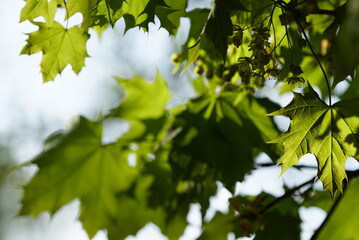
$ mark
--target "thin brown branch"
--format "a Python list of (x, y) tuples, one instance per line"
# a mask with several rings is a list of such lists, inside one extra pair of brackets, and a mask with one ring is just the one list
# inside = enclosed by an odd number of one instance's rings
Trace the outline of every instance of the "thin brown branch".
[(275, 199), (271, 202), (265, 206), (264, 207), (261, 211), (261, 214), (265, 213), (268, 210), (278, 203), (285, 199), (289, 197), (297, 191), (301, 189), (303, 187), (310, 184), (314, 184), (315, 178), (316, 177), (314, 177), (303, 183), (287, 191), (286, 193), (279, 197)]

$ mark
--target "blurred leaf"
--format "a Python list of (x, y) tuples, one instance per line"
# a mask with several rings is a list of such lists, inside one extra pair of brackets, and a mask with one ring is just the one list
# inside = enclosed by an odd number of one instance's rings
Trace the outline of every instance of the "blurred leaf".
[(320, 100), (316, 92), (309, 86), (309, 92), (303, 95), (295, 92), (292, 102), (285, 107), (271, 114), (288, 116), (291, 120), (290, 127), (288, 131), (271, 141), (271, 143), (281, 143), (284, 147), (284, 151), (278, 163), (282, 165), (282, 173), (291, 166), (296, 165), (302, 156), (308, 153), (312, 153), (316, 156), (318, 163), (318, 175), (324, 186), (333, 196), (337, 196), (342, 193), (346, 184), (347, 178), (345, 171), (345, 165), (346, 159), (350, 156), (358, 158), (359, 136), (358, 137), (359, 121), (358, 122), (359, 113), (356, 106), (359, 102), (359, 98), (338, 102), (332, 106), (329, 106)]
[(89, 37), (87, 33), (80, 28), (76, 26), (66, 29), (59, 23), (54, 21), (50, 27), (46, 23), (36, 22), (32, 23), (40, 28), (35, 32), (28, 34), (27, 45), (22, 49), (21, 54), (26, 54), (31, 55), (39, 52), (43, 52), (41, 64), (41, 70), (44, 82), (53, 81), (57, 74), (61, 73), (66, 66), (70, 64), (77, 75), (81, 70), (85, 63), (85, 59), (88, 55), (86, 49), (86, 43)]
[(313, 191), (315, 192), (311, 193), (313, 195), (308, 196), (305, 198), (303, 203), (302, 206), (307, 207), (316, 207), (320, 208), (325, 211), (328, 212), (333, 204), (333, 201), (327, 191)]
[(234, 224), (235, 216), (232, 212), (225, 214), (224, 214), (220, 212), (216, 212), (215, 216), (208, 222), (204, 224), (203, 228), (204, 228), (202, 233), (198, 239), (199, 240), (212, 240), (227, 239), (227, 237), (228, 233), (233, 232), (235, 227)]
[(129, 80), (125, 79), (117, 78), (117, 80), (123, 88), (125, 93), (125, 97), (121, 103), (118, 107), (112, 110), (110, 116), (114, 117), (118, 117), (127, 120), (131, 121), (135, 121), (147, 119), (152, 119), (160, 117), (164, 114), (166, 106), (168, 102), (170, 97), (170, 93), (167, 85), (164, 79), (158, 73), (154, 82), (150, 82), (138, 76), (136, 76)]
[(265, 224), (263, 230), (256, 232), (255, 237), (256, 240), (266, 240), (270, 239), (285, 240), (297, 240), (301, 239), (300, 237), (301, 229), (300, 227), (301, 221), (298, 210), (300, 206), (291, 198), (287, 198), (279, 203), (279, 204), (273, 207), (268, 211), (264, 213), (264, 218)]
[(359, 20), (359, 1), (349, 1), (346, 8), (346, 12), (345, 17), (339, 29), (338, 35), (336, 36), (336, 40), (335, 47), (333, 50), (333, 61), (334, 83), (334, 87), (338, 82), (342, 81), (349, 76), (354, 77), (354, 70), (359, 62), (359, 28), (357, 28), (356, 24)]
[(129, 151), (117, 144), (105, 145), (101, 145), (101, 138), (102, 124), (93, 122), (81, 117), (69, 130), (48, 141), (45, 146), (44, 152), (35, 158), (34, 162), (40, 169), (26, 186), (22, 200), (23, 206), (20, 213), (22, 215), (30, 215), (35, 216), (44, 211), (48, 211), (53, 214), (57, 211), (64, 205), (77, 198), (81, 199), (81, 211), (80, 218), (86, 231), (87, 231), (90, 237), (94, 236), (98, 230), (105, 228), (113, 219), (117, 217), (115, 214), (121, 209), (121, 203), (118, 202), (117, 195), (120, 192), (128, 189), (138, 174), (137, 169), (127, 166), (127, 158)]
[(349, 186), (337, 205), (334, 205), (334, 208), (328, 217), (320, 228), (316, 236), (311, 239), (314, 240), (344, 240), (348, 239), (355, 240), (359, 239), (358, 232), (359, 222), (357, 217), (359, 213), (359, 206), (357, 206), (357, 202), (359, 190), (359, 182), (356, 178), (350, 181)]

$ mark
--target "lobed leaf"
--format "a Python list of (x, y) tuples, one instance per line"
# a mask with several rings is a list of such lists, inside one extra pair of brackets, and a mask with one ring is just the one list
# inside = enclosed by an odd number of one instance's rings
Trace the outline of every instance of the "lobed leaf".
[(39, 52), (43, 52), (41, 64), (41, 70), (44, 82), (53, 81), (57, 74), (60, 74), (67, 65), (71, 65), (74, 72), (78, 74), (84, 65), (84, 60), (88, 55), (86, 49), (86, 43), (89, 37), (88, 33), (76, 26), (66, 29), (59, 23), (55, 21), (50, 27), (46, 23), (36, 22), (32, 23), (40, 28), (35, 32), (28, 34), (27, 45), (22, 49), (21, 54), (26, 54), (30, 55)]

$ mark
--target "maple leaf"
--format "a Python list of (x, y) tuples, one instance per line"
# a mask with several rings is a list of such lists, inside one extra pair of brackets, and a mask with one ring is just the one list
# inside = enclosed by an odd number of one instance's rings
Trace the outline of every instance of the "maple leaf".
[(28, 54), (28, 55), (40, 52), (43, 52), (41, 64), (41, 70), (44, 82), (50, 81), (54, 79), (59, 72), (60, 74), (67, 65), (71, 64), (73, 71), (77, 74), (79, 73), (84, 65), (84, 60), (88, 55), (86, 49), (86, 43), (89, 37), (88, 33), (77, 26), (72, 27), (68, 29), (64, 28), (61, 24), (55, 21), (50, 27), (46, 23), (36, 22), (32, 23), (40, 28), (35, 32), (28, 34), (27, 45), (22, 49), (21, 54)]
[(59, 0), (50, 0), (52, 1), (44, 0), (26, 0), (26, 4), (22, 9), (20, 15), (20, 22), (27, 21), (25, 20), (30, 20), (30, 21), (38, 17), (42, 16), (50, 27), (54, 20), (57, 8), (57, 4), (60, 4)]
[(127, 190), (138, 176), (138, 172), (135, 168), (129, 167), (127, 163), (128, 149), (122, 147), (117, 144), (101, 145), (102, 123), (89, 121), (81, 116), (69, 131), (52, 137), (45, 144), (44, 152), (35, 158), (33, 162), (39, 167), (39, 170), (29, 183), (25, 186), (22, 201), (23, 206), (20, 213), (22, 215), (30, 215), (35, 216), (43, 211), (56, 212), (59, 208), (73, 200), (79, 198), (81, 202), (81, 213), (80, 218), (84, 226), (90, 237), (93, 237), (97, 231), (106, 227), (118, 211), (118, 196), (119, 192)]
[(334, 197), (342, 193), (347, 181), (347, 176), (345, 170), (345, 165), (346, 159), (350, 156), (358, 159), (359, 137), (358, 131), (359, 127), (359, 120), (358, 122), (359, 111), (357, 107), (359, 103), (359, 98), (351, 99), (338, 102), (332, 106), (328, 106), (327, 104), (320, 100), (316, 92), (309, 86), (309, 91), (305, 94), (294, 93), (294, 97), (291, 103), (287, 106), (269, 115), (281, 115), (288, 116), (291, 120), (289, 130), (270, 142), (273, 143), (282, 143), (284, 147), (283, 152), (279, 160), (278, 164), (282, 164), (282, 173), (291, 166), (296, 165), (302, 156), (309, 153), (315, 154), (318, 164), (318, 177), (322, 181), (324, 186)]

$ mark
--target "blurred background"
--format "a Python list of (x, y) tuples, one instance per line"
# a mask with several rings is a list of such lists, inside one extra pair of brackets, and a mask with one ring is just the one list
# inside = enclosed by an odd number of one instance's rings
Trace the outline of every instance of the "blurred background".
[[(20, 208), (21, 188), (31, 177), (37, 169), (31, 165), (12, 172), (14, 166), (28, 162), (42, 150), (42, 143), (50, 133), (62, 129), (71, 118), (79, 114), (94, 119), (117, 105), (122, 95), (121, 89), (113, 79), (113, 75), (128, 78), (138, 74), (150, 80), (154, 78), (156, 71), (160, 72), (168, 82), (173, 94), (172, 104), (181, 104), (194, 95), (186, 76), (171, 75), (173, 66), (170, 62), (170, 57), (173, 52), (180, 52), (181, 44), (185, 41), (189, 23), (183, 20), (177, 38), (170, 37), (166, 31), (160, 29), (158, 24), (151, 25), (149, 34), (134, 28), (124, 35), (124, 23), (120, 20), (113, 30), (105, 31), (101, 37), (93, 32), (88, 43), (88, 52), (91, 57), (86, 59), (86, 66), (77, 77), (69, 67), (52, 82), (43, 84), (40, 69), (41, 54), (29, 56), (19, 54), (27, 38), (26, 34), (34, 30), (34, 26), (27, 22), (19, 24), (20, 11), (25, 3), (19, 0), (0, 0), (0, 167), (0, 240), (88, 240), (87, 235), (83, 230), (80, 222), (76, 220), (79, 213), (79, 201), (75, 201), (64, 207), (53, 216), (45, 213), (34, 219), (27, 217), (15, 217)], [(270, 168), (260, 171), (256, 171), (246, 179), (245, 183), (238, 184), (238, 193), (255, 194), (263, 190), (277, 196), (284, 193), (282, 186), (285, 180), (290, 187), (302, 182), (315, 174), (315, 170), (304, 173), (298, 170), (288, 170), (283, 176), (279, 177), (280, 168)], [(324, 218), (324, 212), (316, 208), (304, 209), (300, 212), (303, 219), (303, 239), (308, 239)], [(200, 234), (199, 221), (199, 207), (194, 204), (188, 218), (190, 224), (181, 240), (193, 239)], [(140, 231), (136, 237), (128, 237), (129, 240), (140, 239), (160, 240), (165, 239), (154, 225), (149, 224), (145, 229)], [(224, 188), (220, 188), (218, 195), (211, 200), (212, 210), (226, 211), (229, 194)], [(190, 1), (189, 8), (209, 6), (210, 0)], [(81, 15), (76, 15), (70, 18), (70, 25), (81, 22)], [(106, 240), (106, 232), (99, 232), (93, 240)], [(285, 105), (290, 98), (286, 97), (280, 104)], [(61, 22), (64, 16), (59, 13), (57, 19)], [(286, 122), (280, 129), (286, 129)], [(312, 159), (306, 160), (312, 164)]]

